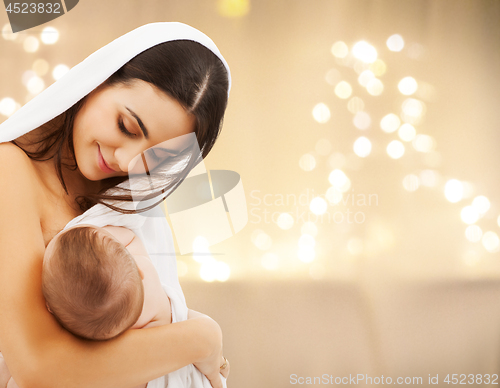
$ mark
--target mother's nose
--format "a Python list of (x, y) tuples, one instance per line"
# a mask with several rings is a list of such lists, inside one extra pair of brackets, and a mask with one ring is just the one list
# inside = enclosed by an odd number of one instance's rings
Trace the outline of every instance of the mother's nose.
[[(129, 173), (134, 172), (138, 173), (142, 172), (137, 169), (141, 169), (142, 163), (141, 164), (142, 157), (141, 157), (143, 150), (136, 147), (127, 149), (120, 148), (116, 149), (114, 155), (116, 160), (118, 164), (119, 169), (124, 172)], [(142, 167), (142, 171), (144, 171), (144, 167)]]

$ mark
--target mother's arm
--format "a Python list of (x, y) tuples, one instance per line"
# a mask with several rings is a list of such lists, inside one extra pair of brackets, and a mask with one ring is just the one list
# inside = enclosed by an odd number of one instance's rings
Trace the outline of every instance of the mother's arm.
[[(0, 148), (0, 179), (1, 196), (0, 207), (0, 348), (12, 375), (21, 388), (78, 388), (82, 387), (105, 388), (120, 388), (137, 385), (171, 372), (191, 363), (212, 358), (221, 351), (222, 334), (217, 323), (206, 316), (150, 329), (130, 330), (114, 340), (101, 342), (81, 340), (63, 329), (46, 309), (41, 289), (42, 260), (45, 248), (40, 223), (40, 212), (33, 168), (30, 161), (16, 149), (2, 144)], [(211, 383), (216, 387), (221, 387), (220, 379)]]

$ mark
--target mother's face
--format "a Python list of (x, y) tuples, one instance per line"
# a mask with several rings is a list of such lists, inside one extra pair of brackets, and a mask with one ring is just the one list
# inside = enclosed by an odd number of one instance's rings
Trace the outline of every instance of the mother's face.
[[(84, 105), (78, 112), (74, 122), (73, 139), (76, 160), (79, 170), (87, 179), (95, 181), (107, 178), (128, 175), (130, 162), (144, 151), (162, 142), (193, 132), (196, 118), (191, 114), (187, 113), (177, 101), (145, 81), (135, 80), (129, 85), (115, 85), (96, 89), (88, 96)], [(154, 158), (163, 159), (171, 155), (168, 151), (156, 147), (148, 153), (148, 158)]]

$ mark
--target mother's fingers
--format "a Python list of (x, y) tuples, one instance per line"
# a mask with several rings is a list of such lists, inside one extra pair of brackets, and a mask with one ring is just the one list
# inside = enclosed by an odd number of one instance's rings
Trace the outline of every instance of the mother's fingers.
[(223, 388), (221, 377), (219, 373), (217, 373), (212, 376), (206, 376), (209, 380), (212, 387), (215, 388)]
[(226, 358), (226, 363), (227, 363), (226, 367), (224, 369), (220, 370), (220, 372), (222, 375), (223, 376), (227, 379), (230, 371), (230, 364), (228, 360)]

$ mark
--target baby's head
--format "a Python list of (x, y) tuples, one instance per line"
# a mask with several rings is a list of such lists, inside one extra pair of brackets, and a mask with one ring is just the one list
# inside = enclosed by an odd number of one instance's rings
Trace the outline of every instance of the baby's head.
[(136, 262), (123, 245), (104, 229), (93, 226), (77, 226), (64, 231), (55, 236), (48, 245), (44, 256), (42, 278), (42, 290), (49, 309), (64, 328), (83, 338), (98, 340), (107, 340), (115, 337), (131, 327), (138, 319), (143, 308), (144, 292), (142, 281)]

